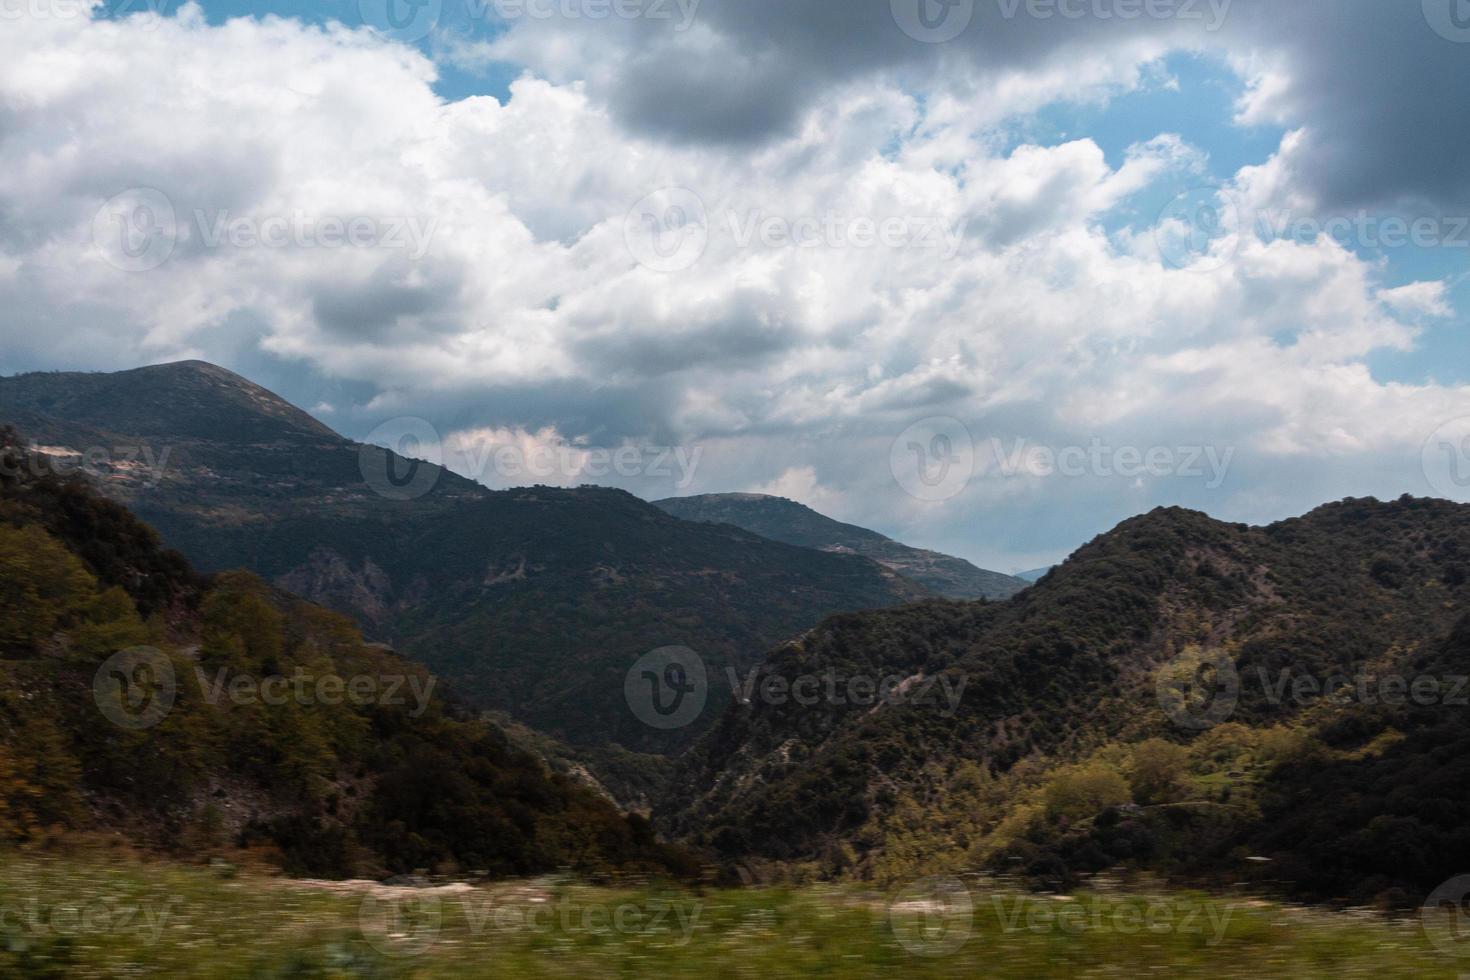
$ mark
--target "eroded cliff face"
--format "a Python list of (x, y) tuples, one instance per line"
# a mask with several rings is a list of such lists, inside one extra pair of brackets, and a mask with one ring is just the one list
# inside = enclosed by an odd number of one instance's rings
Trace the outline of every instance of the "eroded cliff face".
[(348, 613), (363, 623), (376, 628), (373, 632), (388, 635), (399, 604), (391, 577), (369, 557), (355, 563), (326, 546), (313, 549), (309, 561), (274, 578), (273, 583), (288, 591), (335, 610)]

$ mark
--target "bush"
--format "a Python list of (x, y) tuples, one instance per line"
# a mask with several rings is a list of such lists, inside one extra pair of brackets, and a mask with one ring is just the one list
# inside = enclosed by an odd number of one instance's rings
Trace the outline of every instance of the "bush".
[(1052, 778), (1043, 789), (1043, 800), (1047, 816), (1053, 820), (1065, 818), (1070, 821), (1089, 819), (1106, 809), (1129, 802), (1131, 795), (1128, 783), (1116, 769), (1103, 763), (1091, 763), (1064, 770)]
[(1144, 805), (1176, 802), (1182, 797), (1189, 761), (1189, 754), (1184, 748), (1159, 739), (1149, 739), (1134, 748), (1128, 773), (1134, 801)]

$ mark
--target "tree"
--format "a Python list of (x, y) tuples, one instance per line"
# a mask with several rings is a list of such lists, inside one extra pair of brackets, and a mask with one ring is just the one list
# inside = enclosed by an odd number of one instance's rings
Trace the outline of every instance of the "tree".
[(22, 528), (0, 526), (0, 607), (7, 611), (0, 623), (0, 649), (30, 653), (49, 638), (93, 598), (97, 584), (83, 564), (41, 528), (35, 525)]
[(1183, 796), (1189, 757), (1186, 749), (1160, 739), (1150, 739), (1134, 747), (1128, 773), (1128, 777), (1135, 802), (1142, 804), (1158, 804), (1178, 801)]
[(1131, 797), (1129, 785), (1115, 768), (1106, 764), (1094, 762), (1064, 770), (1053, 777), (1044, 787), (1042, 795), (1047, 815), (1053, 819), (1064, 818), (1072, 821), (1090, 818), (1108, 807), (1127, 803)]

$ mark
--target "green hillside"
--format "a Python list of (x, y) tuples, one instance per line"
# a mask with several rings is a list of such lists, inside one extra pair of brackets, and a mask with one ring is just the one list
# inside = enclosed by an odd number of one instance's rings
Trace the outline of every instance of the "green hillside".
[[(736, 859), (793, 862), (815, 873), (887, 878), (958, 867), (990, 867), (1056, 886), (1116, 865), (1217, 881), (1254, 880), (1318, 899), (1397, 902), (1419, 897), (1470, 862), (1470, 839), (1459, 816), (1470, 801), (1470, 772), (1464, 759), (1470, 712), (1452, 693), (1470, 671), (1470, 506), (1406, 498), (1392, 503), (1351, 499), (1263, 529), (1225, 524), (1189, 511), (1161, 510), (1133, 520), (1092, 542), (1035, 587), (1001, 605), (931, 604), (834, 618), (812, 633), (773, 652), (761, 671), (792, 689), (802, 676), (938, 679), (927, 704), (754, 699), (731, 709), (687, 758), (665, 809), (667, 825)], [(1417, 681), (1440, 684), (1429, 704), (1389, 704), (1379, 692)], [(1342, 688), (1363, 677), (1368, 699)]]
[(280, 592), (246, 572), (200, 577), (178, 554), (162, 551), (153, 532), (79, 482), (34, 476), (6, 430), (0, 443), (0, 658), (0, 843), (33, 843), (67, 835), (98, 834), (199, 861), (209, 856), (248, 854), (294, 873), (337, 877), (430, 871), (520, 876), (569, 866), (593, 875), (628, 869), (671, 873), (692, 867), (680, 852), (655, 843), (646, 820), (625, 817), (600, 797), (515, 748), (498, 728), (448, 709), (427, 672), (365, 642), (347, 619)]
[[(415, 472), (411, 463), (384, 450), (351, 443), (263, 388), (209, 364), (186, 362), (111, 374), (32, 374), (0, 379), (0, 421), (11, 421), (48, 452), (103, 450), (90, 467), (102, 492), (129, 507), (205, 572), (247, 568), (279, 587), (353, 617), (368, 633), (435, 671), (476, 707), (507, 711), (519, 720), (570, 742), (666, 752), (684, 747), (729, 700), (727, 686), (712, 689), (710, 710), (686, 728), (659, 732), (640, 723), (624, 702), (623, 677), (640, 655), (678, 645), (697, 650), (713, 670), (750, 667), (767, 648), (837, 612), (892, 605), (928, 595), (927, 590), (865, 557), (787, 546), (735, 528), (681, 521), (620, 490), (535, 488), (496, 492), (426, 463), (418, 468), (426, 492), (403, 500), (379, 493), (367, 475)], [(61, 465), (79, 466), (78, 457), (54, 455)]]

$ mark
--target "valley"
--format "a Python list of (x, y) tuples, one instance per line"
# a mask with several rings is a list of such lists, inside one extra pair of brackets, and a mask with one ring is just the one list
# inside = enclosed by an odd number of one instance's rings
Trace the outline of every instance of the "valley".
[[(269, 393), (211, 367), (185, 363), (131, 377), (0, 379), (0, 409), (41, 436), (6, 435), (0, 556), (12, 624), (0, 638), (11, 669), (1, 694), (0, 831), (21, 845), (125, 840), (213, 888), (193, 867), (250, 867), (248, 890), (280, 888), (274, 875), (381, 882), (408, 911), (492, 881), (543, 879), (599, 907), (634, 881), (744, 912), (710, 926), (709, 942), (728, 953), (758, 920), (767, 939), (813, 946), (801, 969), (861, 977), (908, 952), (891, 906), (932, 916), (958, 902), (966, 922), (1009, 950), (1017, 976), (1054, 945), (1005, 917), (1006, 902), (1131, 907), (1142, 882), (1165, 904), (1244, 892), (1252, 901), (1196, 900), (1258, 920), (1263, 902), (1291, 900), (1323, 908), (1312, 928), (1337, 929), (1329, 909), (1357, 908), (1387, 935), (1470, 861), (1470, 840), (1458, 815), (1470, 789), (1470, 717), (1462, 703), (1470, 668), (1470, 507), (1432, 499), (1345, 500), (1266, 527), (1224, 523), (1196, 511), (1165, 507), (1122, 523), (1008, 599), (959, 601), (933, 594), (992, 574), (825, 518), (790, 501), (744, 495), (649, 504), (602, 488), (491, 491), (443, 471), (423, 499), (395, 501), (363, 477), (362, 459), (411, 472), (414, 462), (342, 439)], [(692, 973), (702, 956), (666, 936), (559, 937), (554, 929), (529, 935), (506, 969), (535, 976), (548, 950), (621, 962), (659, 948)], [(370, 938), (325, 940), (316, 955), (446, 972), (484, 937), (473, 909), (441, 950), (403, 965)], [(1192, 939), (1162, 950), (1112, 939), (1094, 951), (1068, 931), (1068, 953), (1104, 971), (1143, 961), (1189, 974)], [(57, 459), (87, 458), (85, 439), (152, 448), (58, 473)], [(140, 677), (166, 680), (167, 703), (134, 702)], [(313, 934), (342, 932), (327, 907), (310, 913)], [(101, 716), (88, 709), (85, 677), (104, 659), (93, 685)], [(665, 724), (688, 694), (699, 699), (695, 713)], [(822, 951), (842, 934), (861, 952)], [(1289, 944), (1269, 955), (1289, 963), (1302, 952)], [(941, 976), (969, 962), (946, 952)]]

